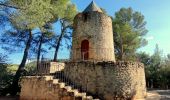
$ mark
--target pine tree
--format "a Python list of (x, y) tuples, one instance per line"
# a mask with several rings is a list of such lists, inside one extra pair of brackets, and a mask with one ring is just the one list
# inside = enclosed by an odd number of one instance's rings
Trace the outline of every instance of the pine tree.
[(147, 43), (147, 41), (142, 37), (146, 35), (147, 31), (147, 29), (145, 27), (146, 23), (144, 19), (144, 17), (141, 13), (133, 11), (131, 8), (121, 8), (120, 11), (119, 11), (115, 13), (115, 17), (113, 19), (113, 30), (114, 36), (115, 50), (116, 56), (118, 60), (133, 60), (135, 56), (136, 50), (142, 46), (145, 46)]
[[(21, 34), (20, 33), (22, 33), (22, 35), (26, 37), (25, 39), (18, 38), (18, 43), (20, 39), (25, 41), (23, 43), (25, 44), (23, 58), (16, 73), (14, 77), (13, 82), (10, 88), (12, 90), (9, 90), (11, 95), (16, 95), (19, 89), (18, 82), (24, 70), (25, 65), (27, 58), (28, 57), (30, 48), (31, 48), (34, 37), (34, 35), (32, 31), (33, 30), (36, 28), (40, 28), (46, 25), (46, 23), (53, 22), (59, 18), (61, 17), (62, 19), (63, 15), (63, 12), (67, 9), (67, 5), (70, 3), (69, 0), (10, 0), (8, 3), (9, 5), (20, 9), (13, 10), (13, 12), (14, 13), (10, 14), (10, 20), (11, 24), (13, 27), (13, 32), (9, 32), (9, 34), (11, 33), (11, 36), (15, 35), (20, 37)], [(7, 7), (9, 7), (8, 5)], [(13, 42), (15, 42), (14, 40)], [(13, 34), (14, 33), (16, 34)]]

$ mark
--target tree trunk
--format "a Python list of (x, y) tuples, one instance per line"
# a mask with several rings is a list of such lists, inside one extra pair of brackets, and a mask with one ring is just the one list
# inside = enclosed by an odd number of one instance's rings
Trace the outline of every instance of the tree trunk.
[(121, 33), (120, 36), (120, 60), (124, 60), (124, 51), (123, 48), (124, 50), (123, 45), (123, 41)]
[(62, 38), (64, 34), (63, 30), (62, 33), (61, 33), (57, 42), (56, 49), (55, 47), (55, 52), (53, 61), (57, 61), (57, 58), (60, 45)]
[(124, 60), (124, 56), (123, 45), (121, 43), (121, 50), (120, 59), (123, 60)]
[(41, 50), (43, 39), (43, 35), (44, 37), (43, 32), (40, 38), (38, 50), (37, 59), (37, 72), (39, 68), (40, 54), (41, 56)]
[(10, 94), (12, 95), (16, 95), (19, 90), (19, 84), (18, 83), (23, 71), (24, 71), (24, 69), (28, 55), (29, 50), (31, 45), (32, 37), (32, 33), (30, 29), (29, 32), (29, 37), (27, 42), (26, 45), (24, 52), (23, 58), (21, 64), (20, 64), (18, 69), (13, 79), (13, 82), (10, 89)]
[(57, 44), (55, 50), (54, 58), (53, 61), (57, 61), (57, 58), (60, 45), (62, 39), (64, 35), (65, 31), (67, 27), (65, 27), (64, 22), (63, 20), (60, 20), (61, 28), (61, 33), (58, 40), (56, 44)]

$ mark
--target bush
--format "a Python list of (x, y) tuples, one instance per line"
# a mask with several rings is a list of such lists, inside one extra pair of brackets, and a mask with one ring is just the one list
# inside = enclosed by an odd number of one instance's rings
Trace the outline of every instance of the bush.
[(0, 76), (0, 81), (1, 79), (0, 84), (0, 95), (1, 95), (5, 94), (3, 93), (4, 89), (10, 86), (11, 85), (14, 74), (12, 74), (12, 73), (8, 71), (8, 64), (2, 63), (0, 63), (0, 73), (1, 71)]

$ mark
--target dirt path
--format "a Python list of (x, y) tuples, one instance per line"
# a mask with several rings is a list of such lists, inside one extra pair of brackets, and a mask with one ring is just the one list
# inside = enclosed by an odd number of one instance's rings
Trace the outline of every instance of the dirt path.
[(148, 91), (147, 95), (148, 95), (146, 100), (170, 100), (170, 90), (151, 90), (153, 91)]
[(17, 96), (13, 97), (0, 97), (0, 100), (19, 100), (19, 97)]

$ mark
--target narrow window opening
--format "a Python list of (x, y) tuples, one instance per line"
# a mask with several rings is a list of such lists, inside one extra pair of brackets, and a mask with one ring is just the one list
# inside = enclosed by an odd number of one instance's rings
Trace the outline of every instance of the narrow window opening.
[(86, 13), (84, 13), (84, 21), (86, 22), (88, 18), (88, 14)]

